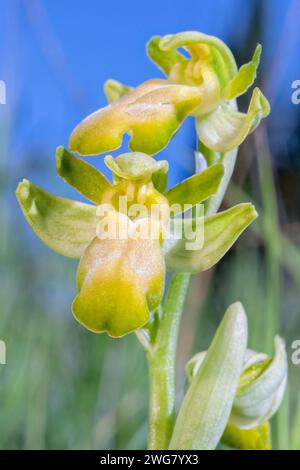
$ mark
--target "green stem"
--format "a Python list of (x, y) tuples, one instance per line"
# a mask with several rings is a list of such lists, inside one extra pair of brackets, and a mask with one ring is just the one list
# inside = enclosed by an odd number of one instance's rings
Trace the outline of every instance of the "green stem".
[(167, 449), (169, 444), (173, 429), (175, 412), (175, 365), (178, 333), (182, 314), (189, 284), (190, 275), (183, 273), (173, 274), (164, 306), (157, 335), (152, 346), (149, 350), (148, 355), (150, 386), (149, 440), (148, 445), (149, 449)]
[[(190, 278), (190, 274), (184, 273), (173, 274), (163, 311), (159, 324), (154, 326), (155, 332), (157, 332), (154, 342), (148, 349), (148, 358), (150, 385), (149, 430), (148, 445), (149, 449), (167, 449), (170, 441), (174, 425), (175, 407), (175, 367), (178, 333), (185, 300), (189, 285)], [(217, 212), (229, 183), (235, 164), (237, 149), (221, 155), (221, 158), (212, 152), (206, 154), (200, 142), (198, 142), (198, 147), (207, 159), (208, 164), (212, 164), (214, 159), (220, 159), (224, 166), (225, 171), (224, 176), (217, 193), (205, 207), (205, 214), (210, 215)]]

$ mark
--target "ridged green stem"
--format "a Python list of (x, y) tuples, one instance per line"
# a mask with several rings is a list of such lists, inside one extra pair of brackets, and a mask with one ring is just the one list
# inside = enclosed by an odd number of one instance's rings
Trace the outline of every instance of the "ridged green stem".
[(174, 423), (175, 407), (175, 365), (178, 333), (182, 314), (189, 285), (190, 274), (179, 273), (173, 274), (164, 307), (156, 338), (148, 353), (149, 372), (150, 382), (150, 404), (149, 425), (148, 448), (157, 450), (167, 449), (171, 438)]

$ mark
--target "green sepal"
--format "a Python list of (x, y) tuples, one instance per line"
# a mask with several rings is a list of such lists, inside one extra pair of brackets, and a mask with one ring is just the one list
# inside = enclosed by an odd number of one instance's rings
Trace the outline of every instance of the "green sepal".
[[(204, 230), (202, 247), (198, 249), (187, 249), (187, 243), (191, 243), (196, 240), (199, 235), (196, 231), (197, 223), (197, 219), (185, 219), (183, 225), (181, 219), (173, 219), (172, 223), (176, 225), (182, 224), (183, 228), (181, 236), (173, 239), (171, 236), (165, 240), (164, 249), (166, 264), (168, 271), (197, 273), (204, 271), (210, 268), (218, 262), (226, 253), (249, 224), (253, 222), (257, 216), (254, 206), (250, 203), (241, 203), (225, 211), (204, 218)], [(185, 233), (191, 234), (194, 230), (194, 240), (185, 238)], [(178, 234), (178, 231), (172, 229), (171, 233)], [(188, 225), (192, 225), (192, 229), (188, 230)]]
[(95, 237), (97, 220), (96, 217), (96, 206), (91, 205), (55, 196), (24, 179), (18, 186), (16, 192), (16, 196), (25, 217), (27, 221), (37, 236), (50, 248), (54, 251), (64, 256), (72, 258), (79, 258), (93, 238)]
[(224, 169), (222, 164), (214, 164), (200, 173), (198, 173), (186, 179), (164, 193), (164, 196), (167, 198), (170, 205), (178, 205), (178, 209), (174, 211), (172, 215), (175, 215), (184, 211), (184, 204), (193, 206), (204, 201), (216, 193), (223, 177)]
[(86, 162), (76, 157), (61, 146), (59, 146), (56, 151), (56, 162), (57, 174), (73, 187), (81, 194), (96, 204), (100, 203), (103, 194), (111, 185), (104, 175), (94, 167)]
[(104, 91), (108, 102), (110, 103), (115, 101), (132, 90), (132, 87), (125, 85), (118, 81), (112, 79), (105, 81), (104, 87)]
[(169, 449), (192, 450), (211, 450), (215, 449), (226, 427), (230, 413), (235, 393), (239, 380), (247, 344), (247, 321), (243, 306), (239, 303), (235, 303), (228, 308), (210, 346), (200, 369), (194, 377), (190, 386), (187, 391), (180, 409), (175, 425)]
[(245, 93), (249, 87), (253, 84), (256, 77), (257, 68), (258, 68), (260, 60), (262, 48), (259, 43), (256, 48), (252, 58), (250, 62), (241, 66), (238, 72), (232, 80), (228, 84), (225, 88), (223, 92), (223, 98), (225, 101), (229, 101)]

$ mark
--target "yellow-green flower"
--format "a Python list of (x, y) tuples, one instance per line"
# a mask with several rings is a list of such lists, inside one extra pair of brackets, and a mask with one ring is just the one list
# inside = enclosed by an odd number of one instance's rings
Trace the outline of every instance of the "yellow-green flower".
[[(223, 175), (223, 166), (219, 163), (183, 181), (174, 187), (166, 190), (168, 165), (166, 161), (157, 161), (144, 153), (126, 153), (116, 157), (106, 156), (105, 162), (114, 174), (112, 184), (95, 168), (59, 146), (56, 153), (57, 173), (69, 184), (90, 200), (91, 204), (71, 200), (55, 196), (26, 180), (19, 184), (16, 195), (25, 217), (37, 236), (53, 250), (64, 256), (80, 259), (77, 275), (78, 292), (72, 305), (72, 310), (77, 320), (93, 332), (105, 332), (114, 337), (118, 337), (147, 325), (153, 311), (158, 307), (162, 299), (164, 288), (165, 270), (192, 272), (199, 272), (210, 268), (225, 254), (245, 228), (257, 217), (252, 204), (240, 204), (214, 216), (203, 218), (205, 237), (203, 245), (192, 252), (187, 249), (186, 242), (191, 242), (183, 231), (180, 239), (169, 237), (169, 227), (181, 220), (175, 217), (169, 225), (170, 207), (177, 207), (173, 215), (178, 215), (185, 210), (184, 204), (195, 205), (208, 199), (217, 191)], [(186, 217), (183, 226), (192, 227), (196, 220)], [(198, 232), (192, 232), (196, 238)], [(124, 207), (123, 198), (127, 201)]]
[[(246, 92), (255, 80), (257, 68), (259, 64), (262, 46), (258, 45), (250, 62), (244, 65), (238, 70), (233, 56), (229, 48), (220, 39), (200, 33), (191, 31), (162, 37), (153, 37), (148, 44), (148, 53), (151, 58), (163, 71), (167, 75), (169, 83), (182, 84), (193, 86), (200, 90), (204, 90), (205, 100), (201, 99), (201, 105), (192, 113), (196, 118), (196, 126), (199, 138), (209, 149), (219, 152), (226, 152), (240, 145), (247, 135), (255, 129), (262, 118), (267, 116), (270, 110), (268, 101), (258, 88), (254, 89), (247, 114), (238, 112), (235, 99)], [(183, 48), (190, 57), (186, 58), (177, 48)]]
[[(70, 138), (70, 149), (82, 155), (92, 155), (113, 150), (121, 146), (124, 133), (129, 134), (131, 138), (129, 145), (132, 151), (142, 151), (151, 155), (156, 153), (167, 145), (169, 141), (187, 116), (195, 116), (199, 139), (210, 149), (220, 152), (225, 152), (239, 145), (257, 126), (261, 118), (269, 114), (269, 103), (258, 88), (254, 90), (247, 114), (237, 112), (235, 99), (246, 91), (254, 82), (262, 48), (258, 46), (251, 61), (238, 70), (233, 55), (227, 46), (215, 37), (196, 32), (186, 32), (173, 35), (152, 38), (148, 45), (148, 55), (167, 75), (167, 79), (151, 79), (134, 89), (111, 80), (106, 83), (105, 90), (110, 104), (87, 117), (75, 128)], [(190, 57), (186, 58), (177, 48), (184, 48)]]

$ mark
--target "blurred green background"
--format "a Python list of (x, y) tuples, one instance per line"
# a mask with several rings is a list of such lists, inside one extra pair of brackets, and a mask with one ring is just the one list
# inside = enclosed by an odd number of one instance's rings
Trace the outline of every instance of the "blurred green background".
[[(90, 333), (73, 320), (69, 307), (75, 292), (76, 261), (61, 258), (43, 246), (30, 231), (15, 200), (14, 193), (18, 181), (25, 177), (64, 197), (79, 197), (55, 176), (54, 151), (58, 144), (66, 145), (70, 131), (79, 120), (105, 102), (101, 87), (106, 78), (115, 78), (132, 85), (160, 74), (145, 56), (145, 44), (150, 36), (194, 29), (219, 36), (230, 45), (240, 65), (250, 58), (257, 42), (264, 46), (258, 83), (271, 102), (273, 114), (241, 147), (233, 180), (223, 207), (245, 200), (254, 201), (261, 216), (216, 268), (193, 278), (183, 320), (178, 352), (177, 398), (180, 403), (185, 386), (184, 365), (192, 354), (207, 347), (227, 306), (238, 299), (244, 303), (250, 326), (249, 347), (271, 353), (274, 335), (278, 332), (285, 338), (289, 360), (289, 386), (282, 408), (272, 422), (274, 449), (300, 449), (300, 368), (290, 362), (292, 341), (300, 338), (300, 216), (299, 212), (300, 186), (300, 107), (291, 103), (291, 83), (300, 77), (300, 4), (298, 0), (284, 0), (154, 1), (143, 3), (133, 0), (111, 2), (91, 0), (0, 0), (0, 79), (7, 83), (7, 105), (0, 105), (0, 185), (1, 189), (0, 236), (0, 338), (6, 342), (8, 364), (0, 366), (0, 449), (145, 449), (147, 426), (147, 369), (144, 354), (134, 335), (118, 340)], [(195, 139), (192, 121), (188, 120), (168, 148), (158, 158), (168, 158), (171, 168), (170, 185), (192, 174)], [(88, 160), (103, 170), (102, 157)], [(240, 102), (241, 109), (246, 109), (248, 96)]]

